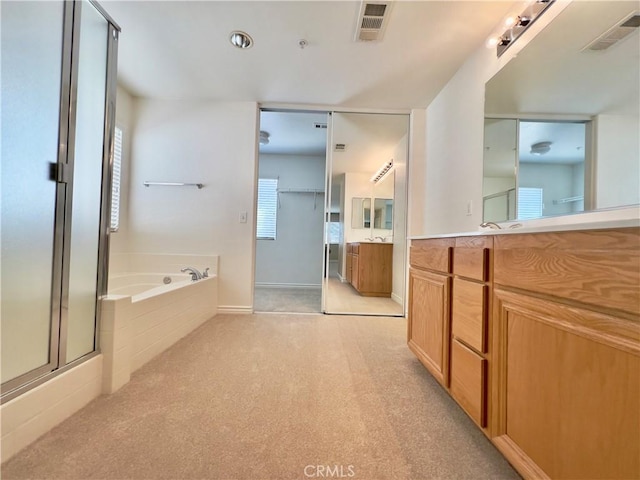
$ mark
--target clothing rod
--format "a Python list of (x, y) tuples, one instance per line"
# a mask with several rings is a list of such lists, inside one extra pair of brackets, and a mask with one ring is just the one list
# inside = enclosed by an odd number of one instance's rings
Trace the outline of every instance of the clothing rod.
[(558, 200), (553, 200), (553, 204), (561, 204), (575, 202), (584, 200), (584, 196), (576, 196), (574, 197), (565, 198)]
[(205, 186), (201, 183), (193, 183), (171, 182), (155, 182), (145, 181), (143, 183), (145, 187), (154, 186), (194, 186), (198, 188), (199, 189), (201, 189)]
[(312, 193), (317, 194), (319, 193), (324, 194), (324, 190), (320, 189), (298, 189), (288, 188), (286, 189), (278, 189), (277, 192), (280, 193)]

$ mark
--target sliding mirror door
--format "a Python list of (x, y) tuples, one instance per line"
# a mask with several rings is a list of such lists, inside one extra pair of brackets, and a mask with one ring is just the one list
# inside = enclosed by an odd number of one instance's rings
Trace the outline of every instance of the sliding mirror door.
[(328, 174), (330, 194), (327, 198), (325, 249), (327, 253), (324, 283), (323, 310), (327, 313), (403, 316), (404, 311), (405, 292), (407, 175), (409, 115), (345, 113), (334, 112), (332, 116)]

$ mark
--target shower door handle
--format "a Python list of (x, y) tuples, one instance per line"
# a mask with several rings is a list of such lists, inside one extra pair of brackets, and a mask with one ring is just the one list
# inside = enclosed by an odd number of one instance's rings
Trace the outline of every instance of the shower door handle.
[(66, 163), (50, 162), (49, 165), (49, 180), (54, 181), (58, 183), (68, 183), (68, 171)]

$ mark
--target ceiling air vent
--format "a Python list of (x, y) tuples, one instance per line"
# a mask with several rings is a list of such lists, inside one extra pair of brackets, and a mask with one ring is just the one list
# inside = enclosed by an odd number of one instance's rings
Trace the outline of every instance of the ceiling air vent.
[(608, 49), (609, 48), (632, 33), (640, 26), (640, 15), (637, 13), (634, 14), (613, 27), (584, 48), (583, 50), (599, 51)]
[(334, 151), (338, 152), (342, 152), (346, 150), (346, 144), (340, 143), (336, 143), (335, 146)]
[(363, 1), (360, 7), (356, 28), (355, 41), (381, 41), (387, 24), (391, 7), (391, 2), (387, 1)]

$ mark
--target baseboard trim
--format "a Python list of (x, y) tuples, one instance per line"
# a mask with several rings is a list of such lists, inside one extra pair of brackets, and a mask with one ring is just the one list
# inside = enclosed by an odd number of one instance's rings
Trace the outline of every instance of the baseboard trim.
[(264, 287), (269, 288), (299, 288), (304, 289), (302, 288), (312, 289), (310, 288), (318, 289), (323, 286), (320, 284), (299, 284), (277, 283), (255, 283), (256, 288)]
[(253, 314), (253, 306), (231, 306), (219, 305), (218, 308), (218, 314)]
[(391, 297), (392, 301), (393, 300), (400, 305), (402, 305), (403, 304), (402, 299), (400, 296), (392, 292)]

